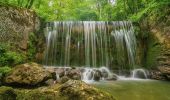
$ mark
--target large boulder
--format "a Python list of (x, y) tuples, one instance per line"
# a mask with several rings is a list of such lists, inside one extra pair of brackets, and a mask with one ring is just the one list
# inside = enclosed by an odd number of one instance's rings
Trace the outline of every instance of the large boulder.
[(71, 99), (68, 100), (115, 100), (111, 95), (105, 92), (103, 92), (89, 85), (84, 82), (76, 80), (70, 80), (68, 81), (62, 85), (61, 86), (60, 88), (60, 92), (62, 95), (67, 97)]
[(105, 92), (99, 90), (81, 81), (77, 80), (70, 80), (63, 84), (56, 84), (49, 86), (40, 87), (31, 89), (14, 89), (10, 87), (0, 87), (0, 100), (1, 100), (2, 97), (2, 100), (115, 100), (111, 95)]
[(34, 63), (25, 63), (27, 64), (22, 64), (17, 66), (13, 68), (11, 72), (4, 77), (4, 83), (10, 85), (18, 85), (16, 86), (23, 85), (36, 85), (41, 84), (52, 77), (50, 73), (44, 69), (41, 65)]

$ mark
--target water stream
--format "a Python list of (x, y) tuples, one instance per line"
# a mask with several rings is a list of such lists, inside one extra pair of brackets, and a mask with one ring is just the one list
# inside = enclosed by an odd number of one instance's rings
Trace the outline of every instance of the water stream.
[(148, 80), (125, 80), (117, 80), (119, 81), (115, 81), (105, 82), (105, 81), (94, 83), (93, 81), (92, 85), (96, 87), (113, 95), (116, 99), (117, 100), (170, 100), (170, 86), (169, 82), (160, 81)]

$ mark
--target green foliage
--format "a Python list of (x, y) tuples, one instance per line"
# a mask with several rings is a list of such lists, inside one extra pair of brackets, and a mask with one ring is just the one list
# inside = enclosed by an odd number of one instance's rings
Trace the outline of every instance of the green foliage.
[(144, 66), (147, 68), (152, 68), (156, 66), (157, 64), (157, 58), (160, 54), (161, 50), (161, 46), (157, 41), (155, 38), (152, 37), (154, 36), (150, 35), (148, 41), (149, 39), (148, 44), (149, 42), (147, 49), (147, 54), (145, 64)]
[(4, 4), (9, 4), (14, 5), (19, 7), (30, 8), (35, 10), (38, 14), (40, 16), (48, 21), (59, 20), (102, 20), (106, 21), (121, 20), (126, 20), (139, 21), (149, 15), (154, 11), (160, 11), (156, 9), (159, 9), (169, 4), (170, 4), (170, 0), (116, 0), (115, 3), (112, 3), (108, 0), (59, 0), (11, 0), (1, 0), (0, 2)]
[(10, 67), (6, 66), (2, 67), (0, 67), (0, 72), (3, 76), (4, 75), (8, 73), (12, 70)]
[(23, 55), (16, 52), (11, 51), (8, 49), (10, 49), (8, 45), (2, 43), (1, 45), (0, 43), (0, 63), (1, 61), (0, 66), (6, 66), (6, 65), (8, 66), (12, 66), (23, 63), (25, 59), (25, 57)]
[(33, 60), (35, 58), (36, 50), (36, 37), (34, 33), (30, 33), (29, 37), (28, 48), (28, 53), (27, 51), (28, 55), (27, 53), (28, 59), (29, 60)]
[[(36, 0), (1, 0), (0, 3), (14, 5), (15, 6), (28, 8), (29, 9), (34, 5), (35, 1)], [(39, 1), (41, 0), (37, 0)]]
[(15, 92), (13, 88), (9, 87), (2, 86), (1, 88), (0, 86), (0, 99), (3, 100), (16, 100), (16, 96)]

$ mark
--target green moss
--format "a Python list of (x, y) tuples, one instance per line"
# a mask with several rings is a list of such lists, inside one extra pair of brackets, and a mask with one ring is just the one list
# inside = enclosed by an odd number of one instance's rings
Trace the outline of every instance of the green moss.
[(53, 92), (46, 92), (48, 91), (43, 92), (38, 90), (30, 90), (32, 91), (28, 90), (19, 90), (17, 93), (17, 100), (66, 100), (64, 99), (63, 99), (58, 95)]
[(0, 63), (1, 61), (0, 66), (12, 66), (23, 63), (25, 61), (26, 57), (21, 53), (15, 52), (10, 50), (10, 46), (8, 44), (2, 43), (0, 45)]
[(28, 54), (28, 60), (33, 60), (35, 58), (36, 50), (36, 37), (34, 33), (30, 33), (29, 38), (28, 47), (28, 51), (27, 56)]
[(8, 87), (3, 86), (1, 87), (0, 88), (0, 100), (16, 100), (16, 95), (13, 89), (14, 88)]
[(0, 73), (3, 75), (9, 73), (11, 70), (11, 68), (7, 66), (3, 67), (0, 67)]
[(157, 63), (157, 57), (160, 55), (161, 51), (161, 46), (159, 42), (158, 43), (158, 39), (157, 41), (152, 35), (150, 35), (148, 41), (147, 53), (146, 58), (145, 67), (147, 68), (151, 68), (156, 67)]

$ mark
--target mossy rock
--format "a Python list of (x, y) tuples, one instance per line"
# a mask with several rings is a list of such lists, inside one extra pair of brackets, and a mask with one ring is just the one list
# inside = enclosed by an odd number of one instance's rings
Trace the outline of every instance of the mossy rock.
[(113, 96), (109, 94), (93, 87), (89, 85), (82, 81), (74, 80), (70, 80), (68, 81), (62, 85), (61, 84), (60, 91), (61, 95), (70, 98), (67, 100), (116, 100), (112, 97)]
[(4, 86), (0, 87), (0, 100), (16, 100), (16, 96), (17, 96), (15, 93), (14, 89), (10, 87), (7, 87)]
[(41, 84), (47, 80), (51, 78), (52, 78), (51, 74), (47, 71), (40, 65), (35, 63), (25, 63), (27, 64), (22, 64), (17, 66), (13, 68), (11, 72), (7, 74), (4, 78), (4, 83), (9, 85), (16, 86), (21, 86), (28, 85), (33, 86)]
[(30, 89), (18, 88), (5, 87), (5, 86), (0, 87), (0, 100), (115, 100), (112, 95), (109, 94), (98, 89), (97, 89), (90, 85), (78, 80), (70, 80), (63, 84), (55, 84), (50, 86), (46, 86), (35, 88)]

